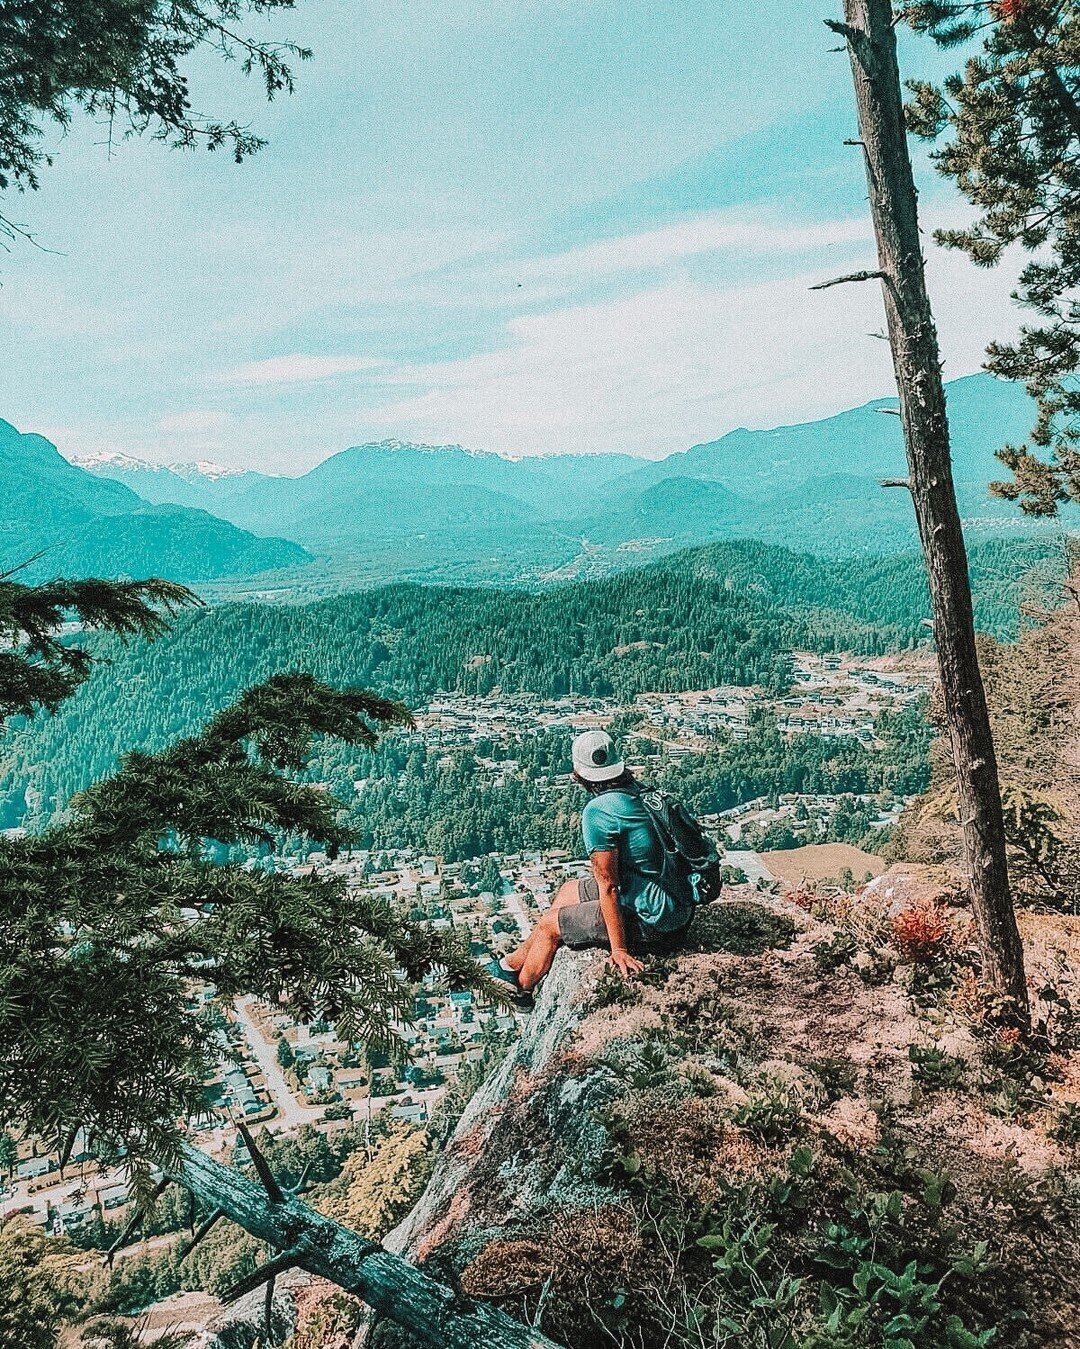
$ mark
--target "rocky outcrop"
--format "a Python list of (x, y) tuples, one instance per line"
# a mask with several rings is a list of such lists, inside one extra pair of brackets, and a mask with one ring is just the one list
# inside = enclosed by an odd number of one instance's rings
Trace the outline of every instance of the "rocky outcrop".
[[(205, 1327), (192, 1341), (189, 1349), (258, 1349), (266, 1341), (266, 1305), (265, 1290), (258, 1289), (233, 1303), (224, 1305), (210, 1318)], [(297, 1327), (297, 1291), (311, 1283), (311, 1276), (303, 1271), (287, 1271), (276, 1282), (271, 1310), (269, 1344), (285, 1344)]]
[[(469, 1228), (469, 1246), (483, 1244), (485, 1230), (525, 1222), (554, 1204), (582, 1199), (580, 1174), (568, 1167), (567, 1156), (588, 1157), (603, 1141), (593, 1116), (620, 1091), (609, 1069), (599, 1068), (582, 1076), (567, 1076), (556, 1071), (575, 1030), (583, 1018), (604, 962), (596, 953), (561, 950), (517, 1044), (471, 1100), (438, 1163), (422, 1199), (404, 1221), (383, 1241), (389, 1249), (422, 1262), (451, 1234)], [(537, 1127), (510, 1142), (526, 1098), (532, 1098), (528, 1114)]]
[[(1080, 1074), (1063, 1051), (1036, 1069), (1011, 1046), (974, 1027), (965, 1003), (972, 986), (962, 950), (917, 967), (889, 939), (893, 894), (881, 893), (880, 907), (839, 899), (835, 915), (745, 894), (702, 911), (687, 949), (650, 965), (643, 978), (628, 986), (606, 972), (602, 955), (561, 952), (519, 1043), (472, 1100), (417, 1206), (385, 1244), (470, 1300), (490, 1301), (569, 1349), (608, 1344), (634, 1349), (767, 1343), (778, 1314), (799, 1333), (784, 1343), (822, 1342), (893, 1302), (885, 1286), (909, 1267), (926, 1272), (925, 1327), (911, 1343), (973, 1345), (984, 1332), (1024, 1325), (1024, 1345), (1066, 1348), (1080, 1312), (1073, 1293), (1080, 1270), (1080, 1185), (1074, 1146), (1061, 1141), (1073, 1127), (1067, 1090)], [(362, 1328), (355, 1349), (414, 1349), (414, 1342), (385, 1320)], [(1061, 968), (1062, 994), (1080, 1003), (1080, 980)], [(979, 1250), (1001, 1251), (1001, 1263), (991, 1268)], [(1058, 1075), (1050, 1091), (1038, 1072)], [(1009, 1206), (1022, 1191), (1023, 1213)]]

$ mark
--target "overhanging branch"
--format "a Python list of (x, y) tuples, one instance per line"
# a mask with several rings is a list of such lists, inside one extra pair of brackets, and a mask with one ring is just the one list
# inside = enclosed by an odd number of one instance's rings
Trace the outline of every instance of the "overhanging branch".
[[(362, 1299), (384, 1317), (405, 1328), (434, 1349), (559, 1349), (554, 1341), (489, 1305), (464, 1298), (396, 1255), (308, 1207), (297, 1195), (279, 1189), (280, 1199), (271, 1198), (262, 1182), (222, 1164), (188, 1143), (182, 1145), (180, 1162), (169, 1174), (212, 1209), (218, 1210), (252, 1235), (288, 1255), (288, 1264), (322, 1277)], [(276, 1260), (263, 1270), (276, 1273)]]

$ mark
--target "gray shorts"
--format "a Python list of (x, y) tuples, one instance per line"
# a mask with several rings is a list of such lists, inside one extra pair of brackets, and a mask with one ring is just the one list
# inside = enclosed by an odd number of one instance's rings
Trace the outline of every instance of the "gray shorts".
[[(589, 876), (578, 881), (578, 903), (561, 908), (558, 912), (559, 935), (563, 944), (574, 949), (582, 949), (596, 947), (609, 949), (610, 943), (599, 900), (599, 888), (595, 877)], [(672, 951), (683, 943), (691, 923), (677, 930), (661, 932), (652, 931), (633, 914), (623, 909), (623, 920), (628, 949), (636, 954), (662, 954)]]

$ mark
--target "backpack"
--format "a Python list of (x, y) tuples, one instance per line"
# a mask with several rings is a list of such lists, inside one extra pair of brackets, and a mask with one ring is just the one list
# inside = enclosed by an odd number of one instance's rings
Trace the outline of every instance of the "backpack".
[(664, 865), (660, 880), (665, 889), (675, 893), (689, 893), (694, 904), (708, 904), (719, 898), (722, 890), (722, 860), (719, 848), (682, 804), (665, 791), (652, 787), (641, 787), (635, 794), (645, 807), (654, 825), (664, 852)]

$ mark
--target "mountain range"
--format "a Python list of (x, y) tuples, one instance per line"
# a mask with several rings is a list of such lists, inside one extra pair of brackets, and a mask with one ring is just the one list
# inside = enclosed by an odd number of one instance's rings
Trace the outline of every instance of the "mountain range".
[(153, 505), (121, 482), (94, 475), (66, 461), (49, 441), (38, 435), (21, 434), (7, 422), (0, 421), (0, 566), (20, 568), (20, 579), (32, 580), (55, 575), (144, 576), (154, 574), (192, 583), (294, 566), (310, 561), (310, 555), (297, 543), (279, 538), (261, 538), (204, 510), (164, 502)]
[[(742, 429), (656, 461), (615, 453), (514, 458), (462, 448), (389, 441), (351, 446), (297, 477), (224, 469), (206, 462), (154, 465), (125, 454), (99, 453), (65, 463), (48, 442), (0, 423), (1, 487), (21, 463), (22, 483), (0, 510), (5, 558), (46, 544), (73, 570), (185, 572), (185, 579), (241, 577), (281, 568), (280, 588), (302, 594), (397, 578), (461, 581), (533, 581), (604, 572), (684, 547), (734, 538), (752, 538), (832, 555), (885, 553), (914, 544), (916, 535), (908, 493), (880, 489), (880, 479), (906, 473), (896, 400), (882, 399), (826, 419), (767, 430)], [(957, 495), (970, 532), (1012, 535), (1046, 529), (990, 495), (986, 483), (1001, 473), (994, 449), (1026, 437), (1033, 420), (1033, 404), (1021, 387), (980, 373), (948, 384)]]

